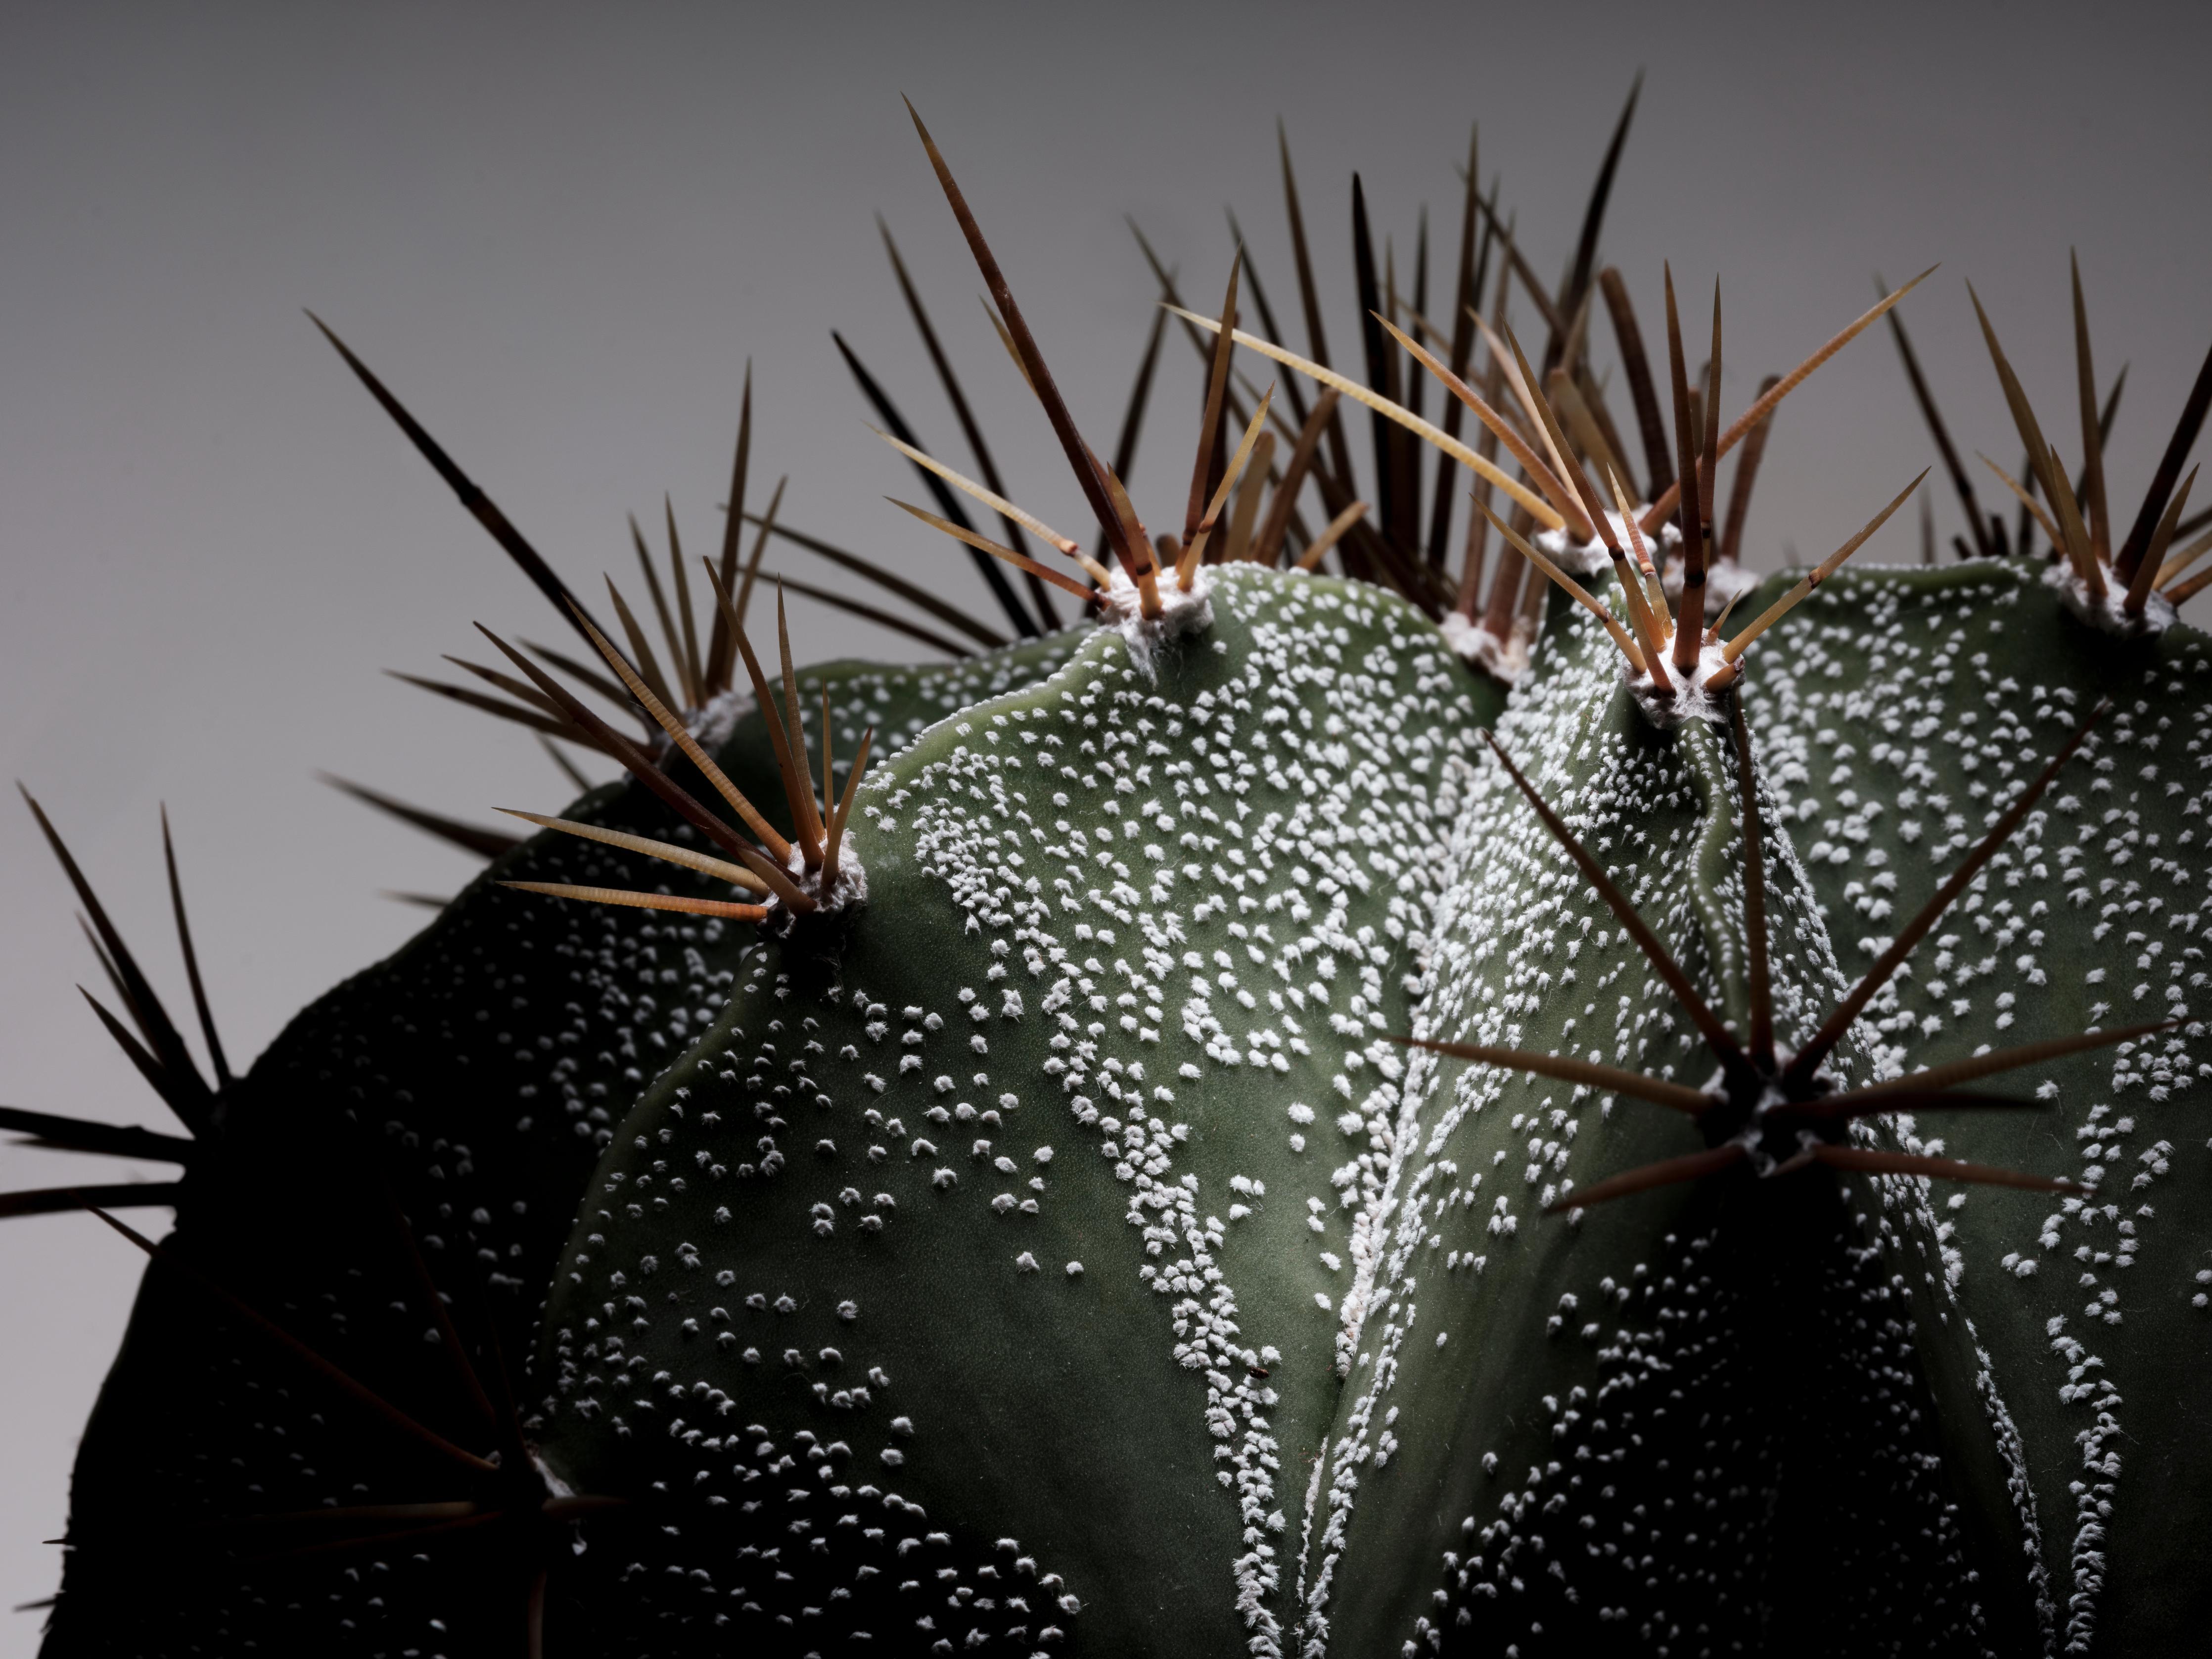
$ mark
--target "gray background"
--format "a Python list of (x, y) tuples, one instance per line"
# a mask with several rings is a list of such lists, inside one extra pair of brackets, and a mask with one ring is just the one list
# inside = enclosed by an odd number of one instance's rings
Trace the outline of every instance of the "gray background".
[[(2018, 456), (1960, 283), (1973, 278), (2062, 448), (2075, 453), (2065, 253), (2081, 249), (2104, 374), (2132, 362), (2111, 469), (2129, 515), (2208, 341), (2210, 13), (2147, 9), (1459, 6), (131, 7), (76, 3), (0, 16), (0, 767), (40, 791), (167, 992), (183, 997), (160, 882), (157, 802), (170, 806), (216, 1005), (235, 1060), (252, 1057), (303, 1000), (401, 942), (421, 919), (378, 889), (453, 890), (469, 861), (336, 796), (310, 775), (326, 767), (467, 815), (561, 801), (561, 782), (531, 741), (380, 677), (472, 649), (470, 619), (556, 639), (552, 618), (376, 410), (300, 314), (311, 304), (361, 351), (575, 584), (628, 564), (623, 512), (655, 513), (665, 488), (698, 549), (713, 547), (744, 360), (757, 374), (756, 490), (788, 471), (787, 521), (896, 558), (981, 604), (964, 561), (880, 501), (911, 481), (871, 437), (827, 332), (841, 326), (948, 457), (961, 452), (890, 280), (870, 215), (892, 222), (1024, 504), (1082, 534), (1081, 500), (976, 307), (976, 281), (897, 101), (914, 95), (965, 185), (1093, 442), (1109, 442), (1148, 320), (1152, 289), (1121, 218), (1133, 212), (1209, 307), (1227, 271), (1222, 205), (1237, 206), (1279, 311), (1291, 303), (1272, 122), (1288, 121), (1340, 362), (1355, 349), (1346, 190), (1356, 167), (1403, 255), (1423, 200), (1447, 258), (1470, 119), (1547, 276), (1566, 258), (1590, 175), (1632, 73), (1649, 76), (1605, 240), (1655, 332), (1662, 256), (1701, 314), (1716, 271), (1727, 282), (1727, 410), (1869, 302), (1872, 279), (1946, 262), (1906, 312), (1961, 443)], [(90, 1221), (58, 1217), (0, 1227), (0, 1606), (51, 1592), (75, 1439), (124, 1320), (140, 1261)], [(0, 803), (0, 1101), (157, 1125), (162, 1113), (71, 989), (97, 975), (28, 814)], [(1871, 335), (1823, 371), (1779, 416), (1748, 538), (1756, 564), (1824, 553), (1933, 455), (1887, 341)], [(1133, 492), (1158, 521), (1177, 513), (1200, 371), (1172, 339)], [(907, 653), (900, 642), (801, 604), (793, 620), (802, 654)], [(0, 1146), (0, 1186), (118, 1178), (112, 1166)], [(30, 1652), (39, 1618), (0, 1613), (0, 1656)], [(1917, 557), (1909, 513), (1866, 556)]]

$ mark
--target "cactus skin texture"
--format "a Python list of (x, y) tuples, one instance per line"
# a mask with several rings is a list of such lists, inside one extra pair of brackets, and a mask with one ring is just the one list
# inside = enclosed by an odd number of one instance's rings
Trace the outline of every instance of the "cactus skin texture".
[[(1311, 1634), (1335, 1652), (1394, 1650), (1407, 1638), (1486, 1651), (1673, 1650), (1883, 1651), (1910, 1631), (1911, 1650), (1972, 1651), (1987, 1638), (1968, 1579), (1988, 1564), (1962, 1530), (1909, 1316), (1892, 1292), (1885, 1260), (1933, 1223), (1848, 1198), (1826, 1174), (1681, 1185), (1594, 1207), (1572, 1222), (1542, 1213), (1576, 1185), (1704, 1144), (1676, 1113), (1579, 1085), (1420, 1057), (1407, 1089), (1358, 1363), (1338, 1415), (1317, 1545), (1307, 1561)], [(1601, 632), (1559, 613), (1498, 733), (1735, 1030), (1745, 1016), (1741, 861), (1735, 771), (1725, 734), (1696, 720), (1659, 732), (1635, 708)], [(1416, 1029), (1420, 1034), (1582, 1056), (1699, 1087), (1713, 1064), (1655, 973), (1494, 769), (1455, 832), (1456, 862)], [(1805, 1034), (1844, 989), (1801, 869), (1770, 840), (1768, 893), (1779, 1037)], [(1366, 1564), (1422, 1560), (1420, 1576)]]
[(1846, 967), (1866, 958), (1865, 938), (1918, 906), (2023, 771), (2101, 696), (2114, 704), (2084, 753), (1929, 942), (1897, 996), (1865, 1023), (1912, 1069), (2032, 1036), (2172, 1017), (2189, 1023), (2140, 1042), (2069, 1057), (2021, 1075), (2049, 1093), (2046, 1113), (1947, 1115), (1938, 1129), (1950, 1155), (2070, 1175), (2085, 1192), (2049, 1201), (1977, 1190), (1950, 1211), (1941, 1255), (1916, 1271), (1944, 1274), (1974, 1333), (1974, 1363), (2026, 1458), (2019, 1525), (2037, 1569), (2049, 1644), (2063, 1651), (2179, 1652), (2212, 1614), (2188, 1517), (2212, 1510), (2202, 1444), (2212, 1412), (2202, 1373), (2211, 1332), (2212, 1217), (2205, 1210), (2207, 1135), (2197, 1081), (2208, 1059), (2197, 1013), (2207, 874), (2205, 753), (2212, 744), (2212, 648), (2192, 627), (2125, 641), (2082, 626), (2045, 584), (2011, 564), (1976, 563), (1936, 571), (1864, 572), (1842, 578), (1790, 619), (1748, 701), (1776, 763), (1777, 788)]
[[(1398, 404), (1370, 330), (1369, 387), (1233, 327), (1241, 259), (1216, 322), (1189, 314), (1210, 387), (1182, 536), (1153, 536), (1079, 432), (941, 153), (927, 152), (1119, 569), (901, 439), (960, 541), (1032, 577), (1038, 618), (999, 584), (1018, 632), (1038, 632), (1048, 579), (1104, 619), (937, 670), (836, 664), (797, 678), (787, 726), (738, 698), (687, 716), (747, 797), (817, 819), (799, 719), (827, 696), (839, 753), (877, 744), (845, 845), (770, 810), (798, 850), (657, 889), (688, 902), (773, 892), (750, 923), (564, 903), (499, 884), (641, 889), (635, 856), (548, 833), (508, 851), (402, 953), (321, 998), (214, 1102), (81, 1455), (50, 1654), (1106, 1655), (2188, 1653), (2201, 1645), (2212, 1268), (2199, 1058), (2209, 642), (2146, 601), (2188, 493), (2166, 499), (2212, 397), (2209, 363), (2137, 529), (2114, 559), (2099, 476), (2087, 529), (1994, 342), (2074, 589), (2002, 558), (1936, 571), (1840, 570), (1912, 486), (1814, 572), (1769, 582), (1723, 646), (1702, 599), (1748, 584), (1735, 557), (1755, 459), (1779, 398), (1910, 290), (1885, 297), (1722, 431), (1718, 296), (1705, 387), (1692, 398), (1670, 276), (1665, 314), (1676, 445), (1638, 363), (1648, 495), (1565, 459), (1620, 448), (1584, 362), (1512, 386), (1558, 478), (1499, 415), (1507, 361), (1494, 342), (1486, 400), (1425, 351), (1418, 358), (1489, 433), (1478, 453)], [(1437, 443), (1519, 519), (1478, 620), (1479, 538), (1447, 613), (1443, 510), (1420, 547), (1416, 441)], [(1231, 422), (1232, 341), (1328, 384), (1258, 534), (1269, 402)], [(349, 351), (354, 369), (534, 580), (585, 618), (520, 536)], [(634, 784), (591, 793), (568, 816), (702, 851), (708, 841)], [(2002, 1100), (1929, 1097), (1988, 1051), (2144, 1028), (2005, 1070)], [(1365, 526), (1333, 412), (1340, 393), (1374, 411), (1382, 511)], [(1852, 1023), (1833, 1013), (1956, 872), (1961, 891)], [(1329, 523), (1289, 570), (1283, 534), (1328, 429)], [(1927, 1070), (1912, 1112), (1808, 1119), (1805, 1108)], [(591, 718), (507, 677), (522, 724), (595, 735)], [(1583, 308), (1621, 117), (1559, 311)], [(974, 531), (954, 489), (1095, 585)], [(647, 711), (653, 660), (623, 610), (637, 667), (584, 625)], [(741, 427), (718, 601), (734, 580), (750, 420)], [(1516, 558), (1602, 590), (1527, 603)], [(1725, 534), (1715, 534), (1717, 463), (1742, 445)], [(662, 607), (678, 684), (712, 683)], [(1461, 308), (1477, 296), (1472, 156)], [(1306, 573), (1328, 547), (1385, 587)], [(1630, 361), (1635, 318), (1609, 270), (1607, 306)], [(699, 801), (714, 780), (664, 762)]]
[[(2066, 1144), (2123, 1146), (2126, 1206), (1978, 1188), (1957, 1209), (1917, 1177), (1738, 1173), (1547, 1217), (1573, 1189), (1699, 1142), (1662, 1107), (1395, 1046), (1393, 1033), (1585, 1055), (1700, 1087), (1711, 1064), (1662, 985), (1473, 738), (1491, 723), (1729, 1022), (1746, 1018), (1743, 854), (1735, 751), (1709, 722), (1650, 723), (1595, 625), (1555, 607), (1510, 707), (1402, 601), (1333, 578), (1212, 570), (1210, 625), (1165, 639), (1108, 627), (963, 669), (981, 696), (886, 762), (860, 795), (866, 903), (757, 934), (471, 890), (398, 959), (325, 997), (250, 1073), (179, 1216), (178, 1251), (441, 1432), (484, 1443), (424, 1327), (408, 1262), (360, 1172), (374, 1163), (415, 1219), (434, 1278), (457, 1251), (542, 1237), (465, 1232), (437, 1210), (464, 1174), (447, 1114), (374, 1120), (301, 1072), (409, 993), (469, 1006), (410, 967), (548, 933), (525, 972), (571, 973), (562, 945), (690, 947), (711, 989), (639, 1093), (597, 1159), (532, 1165), (528, 1200), (577, 1217), (531, 1298), (455, 1310), (480, 1358), (497, 1330), (546, 1488), (622, 1505), (535, 1519), (536, 1534), (259, 1564), (227, 1540), (146, 1594), (141, 1527), (450, 1496), (453, 1468), (344, 1414), (357, 1408), (157, 1270), (88, 1440), (53, 1652), (236, 1650), (313, 1609), (331, 1650), (390, 1651), (435, 1617), (456, 1653), (508, 1644), (529, 1576), (550, 1564), (550, 1652), (825, 1651), (863, 1629), (888, 1651), (961, 1651), (974, 1631), (1006, 1651), (1984, 1651), (2173, 1649), (2195, 1583), (2172, 1572), (2204, 1411), (2187, 1133), (2185, 1029), (2021, 1074), (2060, 1089), (2053, 1113), (1946, 1116), (1948, 1152), (2047, 1171)], [(1830, 1065), (1847, 1083), (2090, 1022), (2185, 952), (2200, 865), (2185, 764), (2203, 722), (2201, 636), (2113, 642), (2006, 566), (1842, 576), (1785, 621), (1745, 692), (1761, 777), (1776, 1020), (1784, 1051), (1838, 997), (1877, 930), (1916, 905), (2098, 694), (2118, 706)], [(607, 879), (595, 850), (540, 836), (494, 872)], [(2074, 1249), (2110, 1242), (2122, 1319), (2085, 1315)], [(882, 691), (844, 669), (838, 721), (884, 720)], [(668, 826), (626, 788), (595, 808), (660, 833)], [(1929, 1118), (1862, 1138), (1924, 1152)], [(723, 747), (734, 772), (763, 746), (754, 716)], [(2142, 1444), (2123, 1472), (2092, 1427)]]

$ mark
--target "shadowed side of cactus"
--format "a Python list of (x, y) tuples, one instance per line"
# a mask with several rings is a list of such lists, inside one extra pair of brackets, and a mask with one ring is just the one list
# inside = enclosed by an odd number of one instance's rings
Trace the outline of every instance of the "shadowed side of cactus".
[(968, 711), (887, 767), (863, 794), (866, 904), (844, 918), (805, 918), (747, 959), (726, 1020), (626, 1120), (588, 1192), (548, 1312), (544, 1455), (565, 1481), (632, 1497), (633, 1515), (587, 1557), (574, 1610), (602, 1650), (669, 1651), (744, 1639), (795, 1651), (860, 1632), (899, 1648), (1066, 1633), (1099, 1651), (1273, 1650), (1291, 1606), (1299, 1507), (1338, 1393), (1340, 1300), (1358, 1275), (1345, 1223), (1384, 1162), (1413, 971), (1485, 694), (1409, 608), (1352, 584), (1231, 570), (1210, 582), (1210, 628), (1101, 632), (1054, 679)]
[[(374, 1547), (520, 1502), (507, 1482), (429, 1446), (284, 1348), (289, 1336), (459, 1449), (491, 1451), (501, 1415), (482, 1379), (527, 1363), (545, 1282), (590, 1171), (629, 1102), (720, 1016), (750, 930), (709, 917), (550, 904), (498, 886), (514, 880), (613, 887), (635, 880), (634, 857), (570, 835), (541, 833), (502, 857), (399, 953), (316, 1000), (214, 1102), (176, 1196), (177, 1228), (148, 1280), (88, 1430), (75, 1473), (67, 1571), (50, 1639), (54, 1653), (216, 1649), (301, 1628), (301, 1605), (329, 1610), (318, 1644), (374, 1649), (433, 1615), (466, 1641), (511, 1641), (539, 1539), (430, 1538), (394, 1557)], [(802, 677), (806, 693), (829, 694), (849, 754), (867, 724), (901, 741), (976, 697), (1052, 670), (1073, 645), (1064, 637), (939, 669), (836, 664)], [(636, 784), (597, 790), (568, 809), (570, 821), (697, 845), (701, 838)], [(775, 772), (763, 723), (750, 708), (736, 715), (719, 752), (732, 775), (770, 800)], [(470, 1550), (503, 1569), (457, 1577), (431, 1566)], [(719, 887), (673, 869), (660, 891), (679, 899)], [(455, 1343), (481, 1373), (473, 1387), (455, 1373)], [(276, 1323), (282, 1337), (260, 1327), (231, 1298)]]

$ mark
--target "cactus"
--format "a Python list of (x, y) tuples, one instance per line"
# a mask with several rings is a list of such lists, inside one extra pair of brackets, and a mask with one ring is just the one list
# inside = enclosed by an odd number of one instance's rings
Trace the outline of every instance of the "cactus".
[[(54, 1654), (298, 1647), (349, 1652), (900, 1652), (2185, 1651), (2208, 1608), (2191, 1566), (2212, 1241), (2193, 1206), (2192, 1077), (2207, 642), (2176, 621), (2195, 398), (2132, 534), (2114, 550), (2078, 284), (2087, 476), (2075, 491), (1990, 332), (2055, 556), (2039, 569), (1968, 507), (1979, 558), (1935, 571), (1843, 569), (1912, 487), (1813, 570), (1756, 585), (1738, 564), (1745, 502), (1775, 407), (1831, 353), (1887, 315), (1934, 422), (1890, 294), (1723, 428), (1717, 296), (1706, 374), (1692, 385), (1669, 276), (1662, 381), (1595, 239), (1624, 112), (1581, 241), (1538, 360), (1504, 324), (1507, 237), (1477, 386), (1474, 331), (1368, 304), (1365, 382), (1238, 325), (1241, 254), (1215, 318), (1170, 303), (1206, 363), (1206, 399), (1181, 535), (1146, 532), (1126, 480), (1162, 334), (1156, 326), (1113, 466), (1086, 443), (943, 156), (921, 134), (1020, 363), (1104, 533), (1094, 555), (1007, 497), (894, 247), (896, 274), (978, 457), (979, 483), (930, 454), (841, 337), (848, 364), (939, 510), (906, 507), (992, 570), (1012, 640), (896, 575), (745, 507), (750, 390), (704, 628), (671, 516), (669, 586), (637, 538), (666, 661), (611, 585), (621, 645), (354, 355), (346, 360), (586, 642), (585, 660), (513, 646), (457, 696), (626, 769), (520, 841), (402, 810), (495, 857), (403, 952), (321, 997), (243, 1075), (228, 1071), (185, 935), (209, 1078), (51, 826), (130, 1021), (104, 1017), (191, 1134), (159, 1139), (12, 1111), (4, 1120), (55, 1143), (173, 1157), (172, 1187), (15, 1196), (10, 1210), (90, 1206), (155, 1261), (80, 1457)], [(795, 667), (764, 673), (746, 631), (765, 546), (781, 536), (927, 612), (946, 668)], [(1620, 344), (1644, 460), (1633, 468), (1568, 318), (1602, 298)], [(1471, 156), (1458, 308), (1480, 296), (1493, 250)], [(1352, 496), (1342, 401), (1374, 416), (1380, 511)], [(1458, 580), (1443, 575), (1455, 467), (1479, 490)], [(176, 1207), (160, 1245), (108, 1213), (134, 1199)], [(1437, 509), (1421, 523), (1419, 445), (1439, 450)], [(580, 685), (641, 716), (634, 739), (581, 699)], [(1355, 194), (1355, 264), (1376, 302), (1364, 205)], [(1236, 348), (1296, 377), (1253, 392)], [(1054, 631), (1055, 586), (1097, 619)]]

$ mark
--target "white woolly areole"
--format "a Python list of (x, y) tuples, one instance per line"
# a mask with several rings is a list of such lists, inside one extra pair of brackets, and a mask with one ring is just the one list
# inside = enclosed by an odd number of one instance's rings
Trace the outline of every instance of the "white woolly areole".
[(785, 864), (786, 874), (799, 890), (816, 900), (817, 908), (804, 916), (770, 897), (770, 910), (760, 927), (777, 937), (787, 937), (804, 921), (833, 915), (866, 904), (868, 894), (868, 875), (855, 843), (854, 825), (848, 821), (839, 851), (837, 880), (834, 891), (823, 893), (820, 871), (806, 869), (804, 853), (794, 840)]
[(1112, 570), (1110, 584), (1105, 591), (1105, 618), (1100, 625), (1115, 629), (1123, 635), (1132, 662), (1148, 679), (1155, 678), (1152, 658), (1161, 643), (1210, 630), (1213, 623), (1208, 567), (1201, 564), (1194, 570), (1190, 590), (1182, 591), (1172, 570), (1161, 570), (1154, 579), (1162, 614), (1155, 619), (1143, 615), (1141, 592), (1118, 564)]
[[(1707, 565), (1704, 609), (1708, 621), (1717, 619), (1726, 607), (1759, 584), (1761, 577), (1734, 560)], [(1667, 597), (1679, 605), (1684, 581), (1684, 561), (1674, 556), (1662, 566), (1662, 587)], [(1668, 527), (1674, 540), (1679, 546), (1679, 533)]]
[(848, 822), (839, 848), (836, 886), (835, 890), (825, 894), (821, 888), (821, 872), (806, 870), (803, 853), (794, 843), (786, 868), (795, 885), (816, 900), (819, 908), (814, 914), (830, 914), (866, 903), (867, 896), (867, 874), (855, 843), (853, 824)]
[[(1611, 571), (1613, 556), (1602, 540), (1595, 537), (1585, 542), (1575, 542), (1564, 528), (1541, 532), (1533, 538), (1533, 545), (1567, 574), (1579, 577), (1590, 577)], [(1616, 515), (1609, 515), (1625, 548), (1629, 545), (1626, 530)]]
[[(1718, 642), (1701, 644), (1692, 678), (1686, 684), (1683, 675), (1674, 666), (1670, 650), (1662, 661), (1672, 691), (1671, 696), (1660, 695), (1650, 674), (1628, 674), (1628, 682), (1638, 708), (1654, 726), (1665, 730), (1692, 718), (1717, 726), (1727, 726), (1730, 722), (1723, 697), (1709, 692), (1705, 687), (1729, 665)], [(1744, 681), (1740, 672), (1733, 682), (1739, 688)]]
[[(738, 724), (755, 709), (755, 700), (750, 693), (728, 689), (714, 695), (700, 708), (685, 711), (679, 717), (684, 727), (700, 746), (711, 754), (729, 740)], [(653, 752), (656, 759), (664, 759), (674, 745), (664, 732), (655, 735)]]
[[(1672, 664), (1671, 650), (1663, 660), (1673, 695), (1662, 695), (1650, 674), (1626, 673), (1639, 708), (1654, 725), (1664, 730), (1689, 717), (1723, 725), (1728, 718), (1718, 701), (1702, 688), (1727, 665), (1718, 643), (1701, 644), (1693, 680), (1686, 686)], [(1565, 571), (1590, 578), (1613, 574), (1613, 555), (1601, 538), (1573, 544), (1564, 529), (1542, 533), (1534, 544)], [(1735, 596), (1756, 585), (1759, 577), (1733, 564), (1708, 569), (1706, 610), (1709, 616)], [(1679, 603), (1683, 582), (1678, 557), (1662, 567), (1662, 591)], [(1632, 566), (1635, 543), (1626, 520), (1619, 514), (1606, 515)], [(1680, 548), (1680, 533), (1673, 524), (1663, 525), (1657, 539), (1660, 560)], [(1480, 661), (1448, 626), (1445, 634), (1466, 661)], [(1523, 645), (1510, 674), (1491, 669), (1510, 682), (1526, 665), (1528, 653)], [(1471, 625), (1466, 631), (1494, 642), (1488, 633)], [(1502, 646), (1505, 662), (1512, 662), (1512, 644)]]
[[(1569, 575), (1584, 577), (1601, 576), (1611, 571), (1613, 554), (1601, 537), (1595, 536), (1586, 542), (1574, 543), (1565, 528), (1543, 531), (1533, 539), (1533, 544)], [(1633, 562), (1635, 547), (1639, 537), (1648, 551), (1656, 551), (1655, 564), (1662, 562), (1668, 551), (1680, 546), (1680, 531), (1670, 522), (1662, 525), (1656, 537), (1644, 534), (1639, 526), (1632, 532), (1628, 520), (1614, 511), (1603, 515), (1624, 553)]]
[(2043, 572), (2043, 582), (2055, 589), (2066, 607), (2081, 621), (2103, 631), (2124, 637), (2159, 635), (2169, 629), (2179, 617), (2175, 606), (2154, 589), (2146, 596), (2142, 613), (2136, 617), (2126, 613), (2126, 589), (2108, 578), (2102, 600), (2091, 596), (2087, 586), (2064, 559), (2051, 562)]
[(1503, 639), (1482, 624), (1454, 612), (1445, 614), (1437, 625), (1453, 654), (1505, 685), (1516, 683), (1527, 668), (1529, 658), (1528, 643), (1517, 630)]
[(684, 723), (702, 747), (712, 751), (727, 741), (740, 721), (754, 711), (755, 700), (750, 692), (726, 690), (713, 696), (703, 706), (687, 714)]

